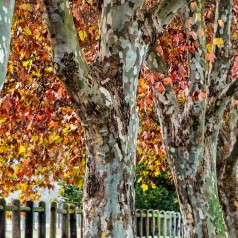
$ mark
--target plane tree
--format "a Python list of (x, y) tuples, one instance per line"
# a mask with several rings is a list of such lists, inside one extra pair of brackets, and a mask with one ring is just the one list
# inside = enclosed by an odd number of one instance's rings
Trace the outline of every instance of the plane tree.
[[(166, 153), (176, 186), (185, 228), (185, 237), (228, 237), (222, 211), (219, 204), (217, 184), (219, 185), (220, 197), (229, 234), (233, 237), (237, 228), (237, 195), (236, 187), (227, 186), (231, 178), (236, 179), (237, 154), (235, 137), (237, 128), (233, 96), (237, 93), (237, 81), (230, 73), (234, 59), (230, 35), (232, 8), (232, 1), (217, 1), (213, 37), (207, 34), (211, 29), (205, 18), (205, 2), (213, 5), (214, 1), (174, 1), (157, 1), (153, 7), (143, 1), (108, 1), (93, 1), (91, 6), (96, 6), (100, 16), (99, 27), (100, 31), (98, 49), (94, 60), (87, 62), (80, 47), (68, 1), (42, 0), (45, 11), (45, 18), (49, 31), (53, 57), (53, 65), (56, 73), (65, 87), (83, 126), (87, 152), (84, 188), (84, 236), (89, 237), (133, 237), (134, 201), (135, 157), (138, 124), (136, 108), (136, 91), (138, 78), (144, 62), (155, 73), (165, 75), (161, 78), (158, 74), (153, 86), (158, 116), (159, 117)], [(158, 39), (164, 35), (166, 27), (179, 12), (188, 45), (184, 63), (188, 70), (187, 84), (182, 91), (174, 87), (176, 80), (167, 69)], [(79, 37), (84, 39), (84, 33), (80, 32)], [(231, 198), (231, 203), (227, 202)]]

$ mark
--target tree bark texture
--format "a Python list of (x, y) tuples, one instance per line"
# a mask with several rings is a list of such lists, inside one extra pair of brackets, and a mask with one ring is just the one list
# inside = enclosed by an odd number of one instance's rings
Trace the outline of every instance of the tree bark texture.
[(0, 91), (1, 89), (7, 72), (8, 56), (9, 58), (10, 49), (11, 29), (11, 25), (13, 12), (15, 1), (13, 0), (2, 0), (0, 3)]
[[(184, 237), (237, 237), (238, 232), (237, 227), (237, 125), (237, 116), (229, 108), (230, 102), (238, 90), (238, 79), (233, 80), (228, 76), (232, 65), (233, 52), (230, 40), (230, 29), (232, 1), (221, 0), (217, 2), (214, 38), (221, 38), (225, 41), (222, 47), (213, 46), (213, 51), (217, 60), (207, 68), (206, 57), (206, 41), (203, 33), (198, 38), (190, 37), (190, 42), (197, 44), (196, 51), (188, 54), (190, 92), (184, 104), (178, 101), (171, 85), (166, 85), (163, 93), (154, 90), (157, 106), (157, 113), (160, 120), (165, 147), (169, 163), (175, 182), (184, 223)], [(187, 11), (187, 19), (192, 23), (188, 31), (198, 36), (200, 32), (205, 32), (204, 11), (204, 1), (197, 0), (190, 4)], [(156, 61), (158, 65), (162, 65), (163, 59), (153, 56), (152, 61)], [(202, 99), (197, 97), (202, 90), (208, 94)], [(223, 19), (225, 24), (220, 26), (217, 21)], [(148, 64), (152, 70), (163, 73), (163, 69), (156, 70)]]
[[(166, 152), (176, 185), (185, 228), (184, 233), (186, 238), (219, 237), (228, 237), (221, 208), (219, 202), (217, 184), (217, 141), (222, 124), (225, 109), (231, 99), (238, 89), (237, 80), (232, 81), (227, 75), (230, 69), (232, 56), (230, 46), (229, 32), (231, 13), (231, 1), (222, 0), (217, 1), (216, 20), (223, 18), (225, 32), (216, 25), (214, 37), (224, 37), (224, 43), (222, 50), (214, 48), (214, 52), (219, 60), (207, 67), (206, 56), (204, 0), (196, 0), (192, 2), (188, 0), (168, 0), (151, 9), (145, 9), (143, 0), (123, 0), (119, 1), (109, 0), (101, 1), (98, 9), (101, 13), (99, 50), (94, 63), (90, 65), (84, 60), (78, 41), (68, 1), (54, 0), (42, 0), (45, 8), (46, 21), (50, 32), (55, 71), (65, 86), (84, 128), (86, 141), (87, 153), (86, 170), (84, 188), (84, 237), (134, 237), (133, 225), (134, 211), (134, 199), (135, 153), (138, 123), (136, 108), (136, 93), (137, 81), (144, 59), (151, 70), (166, 74), (166, 66), (162, 58), (156, 51), (157, 39), (163, 32), (167, 25), (179, 10), (188, 4), (188, 17), (192, 25), (188, 30), (189, 41), (198, 48), (187, 56), (190, 67), (190, 93), (184, 104), (178, 102), (172, 85), (165, 85), (165, 90), (161, 93), (155, 91), (158, 115), (160, 120)], [(208, 96), (202, 99), (197, 96), (202, 90), (206, 91)]]
[(137, 82), (144, 59), (150, 54), (149, 47), (155, 43), (156, 39), (164, 30), (166, 26), (179, 9), (186, 5), (186, 1), (167, 1), (159, 7), (147, 10), (143, 6), (144, 0), (117, 1), (107, 0), (103, 1), (100, 25), (100, 34), (99, 51), (94, 63), (90, 65), (85, 62), (78, 43), (77, 35), (74, 29), (68, 1), (52, 0), (43, 0), (47, 25), (51, 36), (51, 44), (53, 52), (53, 59), (56, 73), (64, 84), (84, 127), (87, 152), (86, 170), (84, 186), (84, 237), (126, 237), (130, 238), (134, 237), (134, 190), (135, 168), (135, 157), (138, 123), (136, 108), (136, 94)]

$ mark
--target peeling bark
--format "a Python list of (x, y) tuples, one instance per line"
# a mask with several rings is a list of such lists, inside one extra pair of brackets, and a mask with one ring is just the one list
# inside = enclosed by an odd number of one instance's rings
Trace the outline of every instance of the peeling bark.
[[(223, 38), (225, 44), (221, 47), (213, 50), (218, 60), (208, 70), (205, 63), (206, 51), (205, 35), (200, 32), (205, 32), (204, 11), (204, 1), (199, 1), (195, 1), (188, 7), (188, 17), (192, 24), (188, 31), (194, 33), (189, 42), (195, 41), (198, 46), (194, 53), (189, 53), (189, 64), (190, 68), (189, 81), (191, 86), (190, 90), (190, 94), (187, 98), (185, 104), (177, 102), (172, 86), (166, 86), (164, 92), (160, 93), (154, 89), (154, 93), (156, 98), (157, 110), (168, 160), (175, 182), (184, 223), (184, 236), (189, 238), (194, 237), (237, 237), (237, 226), (237, 158), (236, 139), (237, 131), (233, 129), (235, 124), (223, 133), (230, 138), (225, 144), (222, 132), (226, 128), (223, 119), (226, 108), (229, 103), (238, 90), (237, 79), (233, 81), (227, 76), (232, 64), (232, 53), (230, 39), (231, 1), (227, 1), (223, 0), (217, 1), (217, 10), (216, 21), (223, 19), (224, 23), (223, 29), (217, 25), (214, 34), (214, 38)], [(155, 72), (162, 72), (160, 68), (156, 70), (155, 65), (161, 65), (162, 59), (154, 53), (150, 53), (150, 59), (147, 58), (148, 66)], [(207, 91), (210, 90), (208, 96), (202, 100), (198, 100), (197, 95), (201, 89)], [(223, 151), (224, 147), (229, 144), (227, 151)], [(216, 142), (220, 138), (219, 144)], [(231, 185), (231, 179), (234, 181)]]
[[(102, 7), (100, 47), (97, 58), (93, 65), (88, 65), (83, 58), (78, 41), (69, 7), (68, 1), (57, 1), (44, 0), (45, 12), (47, 23), (51, 36), (51, 43), (53, 51), (53, 59), (56, 73), (64, 84), (69, 94), (76, 111), (82, 122), (85, 134), (87, 154), (83, 204), (84, 208), (84, 237), (134, 237), (134, 190), (135, 168), (135, 157), (138, 123), (138, 119), (136, 111), (136, 91), (138, 76), (149, 45), (144, 40), (138, 19), (133, 17), (140, 11), (144, 1), (125, 1), (121, 3), (113, 1), (104, 1)], [(149, 33), (146, 38), (150, 38)]]
[(15, 2), (14, 0), (10, 0), (6, 1), (7, 0), (2, 0), (0, 3), (0, 91), (1, 89), (3, 84), (6, 76), (7, 70), (8, 59), (10, 51), (11, 28), (11, 26), (13, 11)]

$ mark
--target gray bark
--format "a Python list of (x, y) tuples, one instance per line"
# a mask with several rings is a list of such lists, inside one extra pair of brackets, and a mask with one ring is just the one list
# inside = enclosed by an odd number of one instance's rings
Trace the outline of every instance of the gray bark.
[(87, 155), (86, 170), (84, 186), (84, 237), (134, 237), (134, 188), (135, 166), (135, 155), (138, 124), (136, 109), (136, 94), (137, 82), (143, 61), (147, 54), (150, 45), (155, 44), (156, 37), (163, 32), (166, 25), (177, 11), (185, 5), (187, 1), (170, 1), (172, 5), (165, 3), (158, 7), (148, 10), (143, 7), (144, 0), (118, 1), (104, 1), (101, 6), (102, 10), (100, 28), (100, 49), (93, 65), (88, 65), (83, 58), (78, 42), (77, 35), (74, 29), (68, 1), (52, 0), (43, 0), (46, 20), (51, 36), (51, 42), (55, 71), (65, 86), (84, 128), (86, 141)]
[[(205, 55), (206, 44), (204, 34), (197, 37), (191, 37), (190, 42), (197, 41), (198, 45), (195, 53), (189, 53), (189, 62), (190, 70), (189, 79), (191, 87), (190, 94), (186, 99), (185, 104), (179, 103), (171, 85), (165, 85), (165, 90), (161, 93), (154, 91), (156, 97), (157, 113), (160, 120), (165, 148), (167, 154), (168, 160), (175, 182), (184, 223), (184, 233), (185, 237), (233, 237), (237, 237), (237, 158), (236, 139), (232, 136), (229, 150), (222, 156), (217, 155), (218, 149), (217, 140), (220, 135), (221, 127), (226, 123), (223, 123), (224, 111), (234, 95), (237, 95), (238, 86), (237, 79), (232, 81), (228, 76), (232, 63), (232, 52), (230, 40), (230, 33), (231, 11), (232, 5), (231, 1), (222, 0), (217, 1), (216, 18), (214, 38), (223, 38), (224, 44), (221, 48), (215, 47), (213, 49), (217, 59), (214, 64), (210, 64), (210, 68), (206, 68)], [(204, 1), (193, 1), (193, 5), (188, 8), (188, 16), (192, 23), (190, 31), (198, 36), (200, 32), (205, 32), (204, 11)], [(163, 73), (165, 67), (161, 58), (152, 52), (147, 63), (152, 70)], [(201, 100), (198, 96), (202, 89), (208, 93), (207, 97)], [(223, 28), (217, 24), (218, 19), (222, 19), (225, 23)], [(231, 128), (225, 132), (227, 136), (234, 134)], [(218, 184), (220, 192), (220, 199), (222, 206), (222, 210), (219, 203)], [(155, 65), (160, 65), (162, 69), (156, 69)], [(219, 167), (220, 174), (215, 170)], [(229, 226), (227, 230), (225, 224)], [(217, 163), (222, 163), (218, 166), (217, 167)], [(231, 185), (231, 179), (234, 181)]]
[(13, 12), (15, 1), (13, 0), (3, 0), (1, 1), (0, 2), (0, 91), (1, 89), (3, 84), (6, 76), (7, 70), (8, 59), (10, 51), (10, 47), (11, 31), (11, 25)]
[(136, 93), (137, 81), (148, 45), (143, 39), (137, 20), (131, 21), (132, 17), (143, 6), (143, 1), (124, 1), (124, 3), (116, 3), (112, 1), (105, 1), (102, 10), (101, 25), (100, 48), (97, 59), (93, 65), (88, 65), (83, 58), (78, 42), (77, 36), (73, 26), (72, 16), (69, 10), (68, 1), (56, 1), (44, 0), (46, 21), (51, 35), (51, 45), (53, 50), (55, 71), (65, 85), (84, 128), (86, 141), (87, 155), (83, 205), (84, 209), (84, 237), (134, 237), (134, 189), (135, 167), (135, 154), (138, 124), (136, 109)]

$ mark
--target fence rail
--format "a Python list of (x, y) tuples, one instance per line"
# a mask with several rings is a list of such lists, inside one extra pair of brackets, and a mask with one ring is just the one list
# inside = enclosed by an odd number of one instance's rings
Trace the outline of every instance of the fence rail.
[[(6, 238), (6, 223), (7, 225), (6, 213), (10, 211), (12, 220), (11, 225), (12, 238), (21, 238), (21, 223), (22, 211), (24, 214), (24, 238), (33, 238), (34, 224), (37, 224), (37, 238), (46, 238), (46, 213), (47, 209), (45, 202), (40, 201), (37, 207), (32, 201), (27, 201), (25, 206), (21, 206), (20, 201), (14, 199), (11, 205), (7, 205), (5, 199), (0, 199), (0, 238)], [(183, 236), (181, 215), (177, 212), (162, 211), (154, 210), (136, 210), (136, 234), (137, 238), (170, 238), (182, 238)], [(78, 238), (77, 228), (81, 228), (83, 223), (82, 210), (71, 204), (63, 204), (59, 208), (56, 202), (51, 202), (49, 210), (50, 218), (48, 223), (49, 227), (49, 238), (57, 238), (57, 229), (60, 228), (62, 238)], [(83, 237), (82, 231), (84, 230), (80, 229), (79, 237)], [(59, 227), (58, 221), (59, 215), (61, 219)], [(37, 214), (36, 222), (33, 220)]]

